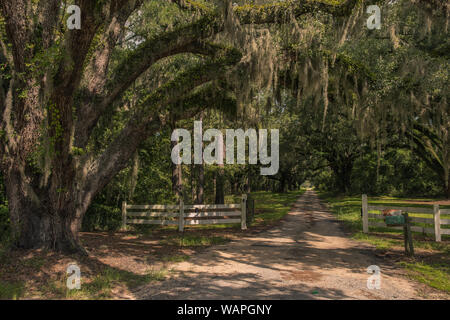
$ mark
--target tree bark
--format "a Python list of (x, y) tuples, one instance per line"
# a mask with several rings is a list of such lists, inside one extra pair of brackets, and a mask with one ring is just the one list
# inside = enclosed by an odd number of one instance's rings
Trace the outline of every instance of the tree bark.
[[(203, 204), (204, 202), (204, 188), (205, 180), (204, 169), (204, 165), (203, 158), (201, 164), (196, 164), (195, 167), (197, 171), (196, 193), (196, 198), (195, 203), (198, 204)], [(203, 121), (203, 112), (200, 112), (199, 117), (199, 121)], [(203, 139), (201, 142), (201, 150), (203, 150)]]
[(197, 171), (198, 169), (198, 179), (196, 187), (196, 204), (203, 204), (204, 202), (204, 185), (205, 181), (204, 170), (204, 165), (203, 163), (201, 164), (196, 165)]
[(449, 173), (446, 180), (444, 177), (443, 186), (444, 194), (447, 199), (450, 199), (450, 175)]
[(191, 203), (194, 203), (196, 198), (196, 177), (195, 166), (192, 161), (191, 165), (190, 166), (190, 189), (191, 199)]
[(215, 204), (224, 204), (224, 170), (221, 166), (214, 174), (215, 174)]
[[(172, 161), (172, 190), (175, 196), (177, 201), (178, 201), (183, 198), (183, 193), (182, 172), (182, 165), (180, 164), (174, 164)], [(172, 149), (176, 146), (178, 142), (176, 141), (172, 141), (171, 144)], [(170, 127), (174, 128), (174, 124)]]
[(249, 166), (247, 169), (247, 174), (245, 180), (245, 186), (244, 191), (248, 194), (252, 193), (251, 192), (251, 170)]
[(133, 160), (131, 169), (130, 174), (130, 182), (128, 198), (131, 204), (133, 198), (137, 183), (138, 179), (140, 162), (139, 164), (139, 150), (136, 150), (135, 154), (133, 156)]
[(48, 190), (40, 190), (43, 194), (36, 194), (33, 190), (32, 186), (24, 182), (30, 179), (29, 177), (24, 179), (23, 171), (11, 169), (6, 173), (4, 181), (7, 192), (12, 229), (12, 235), (15, 242), (15, 246), (21, 248), (44, 248), (72, 253), (87, 253), (80, 244), (78, 234), (81, 227), (82, 219), (87, 209), (86, 205), (79, 204), (76, 190), (57, 190), (48, 192)]
[(283, 176), (281, 176), (279, 183), (279, 190), (277, 190), (281, 193), (285, 193), (287, 190), (287, 181), (285, 177)]
[(450, 199), (450, 185), (447, 185), (447, 193), (446, 191), (447, 195), (447, 199)]

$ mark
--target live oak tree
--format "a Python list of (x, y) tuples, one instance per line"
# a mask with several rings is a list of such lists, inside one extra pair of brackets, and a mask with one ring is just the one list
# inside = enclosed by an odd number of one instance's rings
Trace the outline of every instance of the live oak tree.
[[(298, 105), (316, 106), (312, 115), (302, 116), (309, 119), (317, 116), (317, 112), (322, 111), (322, 129), (315, 123), (315, 129), (302, 134), (308, 138), (304, 144), (312, 152), (317, 149), (316, 155), (321, 155), (331, 167), (336, 178), (336, 184), (341, 191), (348, 191), (353, 163), (362, 150), (361, 143), (372, 145), (378, 156), (377, 175), (378, 180), (380, 163), (384, 150), (394, 147), (411, 149), (435, 173), (444, 193), (449, 198), (450, 147), (449, 130), (450, 126), (448, 102), (449, 95), (448, 58), (449, 48), (448, 27), (450, 19), (450, 6), (447, 2), (419, 0), (398, 0), (391, 3), (376, 1), (381, 7), (383, 21), (381, 30), (370, 30), (361, 27), (367, 19), (364, 9), (355, 10), (351, 18), (331, 28), (323, 25), (326, 18), (303, 21), (297, 32), (298, 36), (284, 44), (284, 51), (288, 62), (287, 66), (280, 75), (280, 88), (290, 91), (293, 96), (298, 98)], [(343, 116), (341, 122), (331, 117), (330, 109), (337, 109)], [(345, 150), (352, 145), (353, 151)], [(308, 123), (302, 123), (303, 127), (308, 127)]]
[(378, 35), (378, 39), (372, 35), (372, 40), (367, 38), (368, 42), (374, 44), (373, 58), (367, 60), (372, 62), (369, 68), (374, 71), (375, 85), (370, 91), (369, 102), (361, 114), (365, 118), (362, 122), (365, 132), (373, 131), (371, 135), (377, 137), (378, 148), (390, 140), (394, 132), (407, 138), (407, 142), (399, 146), (413, 151), (436, 175), (438, 183), (442, 186), (443, 194), (450, 198), (450, 143), (449, 132), (450, 124), (448, 102), (450, 93), (449, 86), (449, 54), (448, 27), (450, 20), (450, 5), (444, 1), (402, 1), (385, 7), (385, 32)]
[[(0, 4), (1, 20), (0, 138), (1, 163), (13, 232), (17, 246), (26, 248), (43, 247), (66, 251), (85, 252), (79, 242), (78, 234), (84, 214), (92, 200), (119, 171), (126, 167), (142, 141), (175, 120), (189, 117), (211, 105), (226, 108), (235, 102), (226, 92), (226, 76), (241, 60), (241, 52), (237, 49), (214, 41), (216, 35), (224, 31), (230, 14), (242, 25), (251, 24), (282, 23), (287, 15), (294, 17), (320, 10), (336, 15), (348, 15), (357, 1), (286, 1), (273, 4), (232, 6), (200, 1), (167, 0), (181, 10), (192, 13), (192, 19), (155, 34), (134, 40), (136, 47), (117, 57), (118, 49), (123, 48), (125, 39), (128, 35), (127, 22), (149, 1), (139, 0), (78, 0), (73, 2), (81, 8), (81, 30), (67, 30), (65, 9), (60, 0), (2, 0)], [(135, 103), (125, 123), (107, 146), (97, 149), (91, 147), (99, 124), (108, 120), (107, 116), (118, 112), (128, 89), (159, 61), (179, 54), (195, 54), (201, 58), (173, 78), (159, 84)]]
[(440, 126), (426, 125), (416, 122), (406, 133), (406, 135), (409, 139), (408, 143), (402, 147), (411, 149), (427, 164), (429, 168), (433, 170), (439, 178), (443, 189), (447, 199), (450, 199), (450, 139), (448, 131), (450, 126), (450, 121), (446, 118), (442, 121), (446, 121), (445, 132), (439, 132)]
[[(332, 170), (337, 191), (347, 192), (351, 185), (352, 169), (356, 160), (373, 151), (377, 153), (376, 184), (380, 181), (380, 166), (384, 151), (390, 148), (408, 148), (421, 158), (426, 165), (435, 172), (444, 192), (449, 196), (450, 144), (448, 132), (450, 125), (448, 114), (448, 39), (449, 5), (445, 2), (421, 0), (400, 0), (389, 3), (382, 1), (373, 1), (381, 6), (383, 21), (381, 30), (370, 30), (365, 27), (367, 16), (364, 6), (354, 11), (351, 17), (342, 21), (331, 21), (326, 13), (315, 14), (278, 29), (282, 36), (277, 37), (284, 57), (278, 63), (278, 77), (273, 96), (275, 118), (280, 119), (280, 126), (288, 130), (281, 135), (287, 140), (287, 147), (282, 147), (290, 156), (281, 156), (279, 175), (270, 178), (278, 181), (281, 190), (285, 189), (286, 177), (292, 177), (294, 172), (304, 172), (328, 167)], [(282, 119), (279, 110), (286, 112), (286, 100), (283, 95), (290, 96), (295, 107), (291, 107), (288, 119)], [(309, 164), (300, 164), (308, 158)]]

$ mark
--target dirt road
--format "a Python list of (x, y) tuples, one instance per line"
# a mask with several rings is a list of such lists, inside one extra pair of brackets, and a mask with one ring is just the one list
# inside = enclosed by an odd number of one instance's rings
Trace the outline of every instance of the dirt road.
[[(173, 265), (174, 271), (167, 280), (139, 288), (132, 294), (138, 299), (406, 299), (439, 298), (439, 294), (427, 293), (424, 297), (423, 286), (403, 276), (404, 271), (376, 256), (373, 247), (349, 239), (341, 229), (340, 225), (321, 203), (314, 191), (308, 191), (298, 199), (291, 211), (279, 226), (255, 236), (249, 237), (223, 245), (211, 247), (204, 252), (194, 256), (188, 261)], [(367, 289), (367, 281), (369, 275), (366, 270), (369, 265), (378, 265), (381, 270), (381, 289)]]

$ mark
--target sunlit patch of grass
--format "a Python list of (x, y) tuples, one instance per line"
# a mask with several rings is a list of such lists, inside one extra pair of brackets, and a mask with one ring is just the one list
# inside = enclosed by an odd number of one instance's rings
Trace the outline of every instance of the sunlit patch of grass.
[[(357, 232), (353, 234), (353, 239), (367, 242), (376, 246), (377, 249), (384, 250), (392, 249), (395, 247), (404, 247), (404, 243), (402, 231), (393, 231), (386, 228), (377, 228), (378, 230), (385, 229), (382, 235), (378, 233), (365, 234), (361, 231), (357, 231)], [(443, 243), (435, 242), (434, 239), (428, 239), (428, 237), (424, 237), (424, 239), (419, 239), (413, 240), (413, 244), (414, 248), (418, 248), (422, 249), (435, 251), (443, 253), (450, 254), (450, 247), (447, 243)], [(388, 236), (397, 236), (399, 239), (392, 238)]]
[(13, 300), (20, 299), (24, 294), (25, 290), (25, 286), (23, 282), (18, 281), (12, 282), (0, 281), (0, 299), (8, 299)]
[(362, 232), (357, 232), (357, 233), (353, 235), (353, 239), (363, 241), (369, 243), (373, 245), (378, 249), (381, 250), (385, 250), (390, 249), (396, 246), (402, 245), (403, 241), (387, 238), (382, 238), (377, 236), (366, 234)]
[(326, 201), (327, 201), (330, 206), (332, 211), (337, 217), (341, 221), (353, 232), (357, 232), (362, 229), (362, 224), (360, 211), (361, 207), (361, 199), (357, 198), (348, 197), (344, 198), (336, 197), (330, 197), (325, 194), (320, 194), (320, 197)]
[(83, 279), (82, 277), (81, 289), (75, 289), (69, 290), (66, 284), (67, 278), (57, 281), (50, 281), (46, 289), (58, 298), (78, 300), (93, 299), (108, 299), (112, 298), (112, 289), (117, 286), (124, 285), (130, 289), (155, 281), (160, 281), (164, 280), (168, 272), (167, 270), (151, 271), (143, 275), (121, 270), (111, 268), (107, 268), (101, 273), (90, 279), (86, 279), (86, 283), (83, 283)]
[(427, 264), (423, 262), (415, 262), (411, 263), (405, 262), (401, 262), (400, 265), (404, 267), (408, 270), (409, 275), (413, 278), (434, 288), (450, 293), (450, 266), (447, 264)]
[(190, 256), (186, 255), (174, 255), (172, 256), (164, 256), (162, 260), (166, 262), (170, 262), (175, 263), (182, 262), (186, 261), (190, 259)]
[(179, 235), (171, 236), (161, 240), (160, 243), (164, 245), (171, 245), (185, 247), (190, 247), (207, 246), (223, 244), (228, 243), (229, 239), (223, 237), (217, 236), (190, 235), (189, 235), (185, 234), (186, 235)]
[(277, 221), (281, 219), (289, 212), (293, 204), (306, 190), (299, 190), (297, 191), (292, 191), (284, 193), (275, 193), (264, 191), (260, 191), (251, 193), (251, 198), (255, 200), (255, 216), (252, 225), (270, 225)]
[(448, 243), (440, 242), (435, 242), (434, 239), (430, 241), (423, 241), (415, 240), (413, 241), (414, 245), (414, 247), (430, 250), (438, 251), (449, 255), (450, 257), (450, 246)]

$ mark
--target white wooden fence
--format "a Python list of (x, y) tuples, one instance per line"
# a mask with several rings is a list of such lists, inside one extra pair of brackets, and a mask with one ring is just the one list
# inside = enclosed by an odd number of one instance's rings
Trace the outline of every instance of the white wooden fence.
[[(404, 212), (412, 213), (429, 214), (431, 218), (415, 217), (410, 215), (410, 221), (413, 223), (420, 223), (432, 225), (434, 227), (426, 227), (414, 225), (410, 226), (412, 231), (435, 235), (435, 240), (440, 243), (441, 239), (441, 235), (450, 235), (450, 229), (445, 229), (440, 226), (445, 225), (450, 225), (450, 219), (441, 219), (441, 214), (450, 214), (450, 209), (443, 209), (439, 208), (439, 205), (435, 205), (428, 207), (406, 207), (384, 206), (378, 206), (368, 205), (367, 195), (362, 195), (362, 210), (363, 232), (368, 234), (370, 226), (379, 227), (384, 227), (401, 230), (404, 228), (402, 227), (390, 226), (386, 225), (384, 221), (372, 221), (368, 218), (381, 219), (385, 219), (381, 212), (382, 211), (387, 209), (400, 210)], [(379, 211), (379, 213), (369, 213), (369, 211)]]
[(122, 203), (122, 227), (124, 230), (127, 224), (140, 224), (163, 225), (177, 225), (179, 231), (183, 231), (185, 226), (209, 224), (235, 224), (240, 223), (242, 231), (247, 229), (246, 220), (246, 209), (247, 195), (243, 195), (242, 200), (240, 204), (199, 205), (185, 205), (181, 199), (179, 205), (129, 205), (125, 202)]

